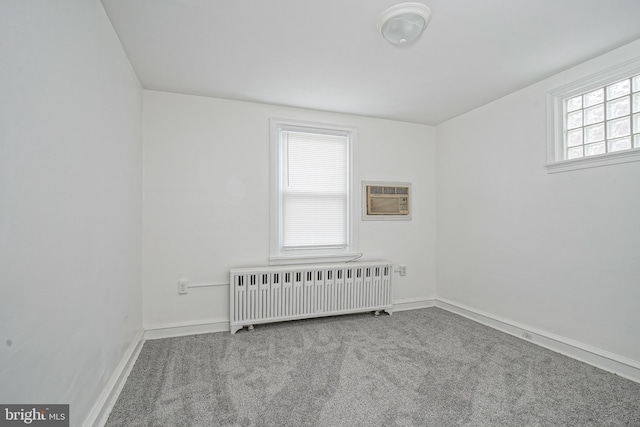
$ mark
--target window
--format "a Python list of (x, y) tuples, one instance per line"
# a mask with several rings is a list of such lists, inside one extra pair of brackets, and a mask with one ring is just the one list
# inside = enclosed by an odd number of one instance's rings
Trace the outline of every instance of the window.
[(549, 97), (550, 125), (548, 171), (554, 172), (640, 160), (640, 60), (636, 60), (588, 79), (552, 92)]
[(335, 261), (356, 257), (353, 227), (352, 182), (353, 178), (352, 161), (356, 130), (350, 127), (271, 119), (271, 263), (307, 262), (318, 259)]

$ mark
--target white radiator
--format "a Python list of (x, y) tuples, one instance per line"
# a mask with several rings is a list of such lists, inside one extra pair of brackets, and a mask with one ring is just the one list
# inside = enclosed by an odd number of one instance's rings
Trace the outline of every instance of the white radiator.
[(393, 264), (384, 261), (369, 262), (240, 268), (230, 270), (230, 329), (232, 334), (246, 326), (252, 329), (255, 324), (368, 311), (385, 311), (392, 314), (392, 290)]

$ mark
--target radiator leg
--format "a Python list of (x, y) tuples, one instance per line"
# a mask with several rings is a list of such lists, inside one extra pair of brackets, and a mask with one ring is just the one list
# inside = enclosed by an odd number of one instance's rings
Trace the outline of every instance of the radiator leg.
[(248, 331), (254, 331), (254, 326), (252, 325), (248, 325)]
[(380, 311), (378, 310), (374, 312), (374, 316), (378, 317), (380, 315)]

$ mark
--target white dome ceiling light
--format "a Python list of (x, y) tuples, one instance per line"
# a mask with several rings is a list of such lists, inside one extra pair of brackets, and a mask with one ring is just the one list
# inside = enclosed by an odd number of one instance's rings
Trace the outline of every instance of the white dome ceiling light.
[(381, 33), (386, 40), (395, 45), (405, 45), (414, 42), (421, 34), (427, 26), (431, 18), (431, 11), (426, 5), (416, 2), (409, 2), (395, 5), (385, 10), (380, 16), (378, 28)]

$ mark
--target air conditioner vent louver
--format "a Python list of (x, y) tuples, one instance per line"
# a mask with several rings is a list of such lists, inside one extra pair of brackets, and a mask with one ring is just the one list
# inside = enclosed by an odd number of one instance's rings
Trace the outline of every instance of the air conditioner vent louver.
[(396, 194), (396, 188), (392, 187), (383, 187), (383, 193), (386, 194)]

